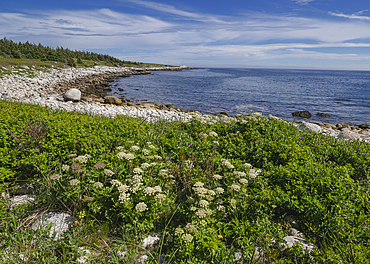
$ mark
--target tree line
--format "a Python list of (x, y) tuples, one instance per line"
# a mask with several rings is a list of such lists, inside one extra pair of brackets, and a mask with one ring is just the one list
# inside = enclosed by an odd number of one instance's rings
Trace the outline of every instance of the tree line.
[(121, 66), (129, 64), (138, 64), (140, 63), (121, 60), (106, 54), (105, 55), (87, 51), (79, 51), (61, 47), (53, 48), (39, 44), (37, 45), (33, 43), (28, 42), (22, 43), (21, 42), (17, 43), (4, 37), (3, 39), (0, 39), (0, 56), (7, 58), (14, 58), (19, 59), (23, 58), (32, 59), (38, 59), (42, 61), (54, 61), (68, 64), (70, 66), (76, 66), (76, 61), (78, 65), (79, 64), (83, 64), (83, 60), (91, 60), (96, 62), (98, 61)]

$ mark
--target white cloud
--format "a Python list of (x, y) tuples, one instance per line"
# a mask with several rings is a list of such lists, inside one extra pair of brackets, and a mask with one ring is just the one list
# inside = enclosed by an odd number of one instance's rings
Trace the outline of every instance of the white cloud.
[(300, 5), (306, 5), (310, 2), (316, 1), (314, 0), (291, 0), (293, 1)]
[[(304, 63), (305, 59), (317, 60), (323, 63), (327, 60), (334, 61), (338, 60), (365, 61), (370, 60), (369, 55), (357, 55), (354, 48), (370, 48), (370, 43), (351, 43), (359, 39), (370, 39), (370, 25), (365, 21), (334, 21), (285, 15), (271, 15), (263, 13), (252, 12), (235, 16), (220, 16), (205, 14), (200, 14), (183, 11), (169, 5), (155, 5), (151, 2), (139, 0), (138, 4), (163, 12), (190, 19), (167, 18), (155, 18), (147, 15), (122, 13), (106, 9), (78, 11), (60, 10), (35, 12), (31, 13), (0, 13), (0, 36), (5, 36), (16, 41), (29, 41), (55, 47), (60, 46), (82, 50), (114, 50), (114, 56), (129, 60), (140, 61), (162, 62), (168, 64), (187, 64), (207, 62), (214, 63), (230, 62), (241, 64), (250, 61), (265, 63), (270, 63), (284, 59), (296, 59), (298, 63)], [(341, 48), (341, 54), (323, 51), (331, 48)], [(267, 42), (274, 44), (263, 44)]]
[(361, 11), (357, 13), (349, 15), (344, 14), (340, 12), (341, 13), (337, 12), (336, 13), (332, 12), (329, 12), (327, 13), (333, 16), (346, 18), (351, 19), (356, 19), (361, 20), (370, 21), (370, 17), (366, 16), (362, 16), (358, 15), (361, 14), (366, 11), (368, 10), (363, 10), (365, 11)]

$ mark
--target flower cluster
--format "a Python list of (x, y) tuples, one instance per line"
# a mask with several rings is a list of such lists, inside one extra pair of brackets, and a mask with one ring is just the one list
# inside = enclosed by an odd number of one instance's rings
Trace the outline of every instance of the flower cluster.
[(207, 207), (209, 204), (209, 202), (205, 200), (200, 200), (199, 202), (199, 206), (202, 207)]
[(140, 168), (134, 168), (133, 171), (135, 174), (139, 174), (143, 173), (143, 170)]
[(129, 161), (135, 159), (135, 156), (132, 154), (131, 153), (119, 152), (118, 154), (117, 152), (117, 157), (120, 159), (125, 159)]
[(186, 170), (190, 170), (193, 169), (194, 166), (192, 161), (191, 160), (187, 160), (184, 162), (184, 166)]
[(159, 193), (155, 196), (155, 200), (157, 200), (161, 202), (166, 199), (166, 195), (161, 193)]
[(200, 218), (205, 218), (207, 215), (205, 211), (203, 210), (199, 210), (194, 213)]
[(58, 180), (63, 176), (60, 174), (55, 174), (49, 177), (51, 178), (49, 179), (54, 180)]
[(108, 175), (106, 176), (111, 176), (115, 174), (114, 172), (108, 169), (104, 169), (104, 174)]
[(147, 156), (151, 153), (151, 151), (147, 149), (142, 149), (142, 153)]
[(236, 184), (234, 184), (230, 186), (230, 189), (233, 191), (239, 191), (240, 190), (240, 186)]
[(131, 179), (131, 186), (132, 184), (131, 189), (132, 193), (136, 193), (139, 190), (141, 185), (143, 185), (142, 180), (142, 176), (138, 174), (135, 174)]
[(222, 176), (218, 174), (214, 174), (216, 175), (213, 175), (213, 178), (217, 180), (222, 179)]
[(92, 185), (97, 189), (99, 189), (103, 188), (104, 185), (100, 182), (96, 182)]
[(68, 171), (70, 168), (70, 166), (63, 164), (61, 168), (62, 171)]
[(208, 135), (202, 132), (200, 134), (199, 132), (199, 137), (203, 139), (205, 139), (209, 136)]
[(244, 178), (240, 178), (242, 179), (239, 179), (239, 182), (244, 185), (248, 184), (248, 180)]
[(218, 134), (215, 132), (211, 131), (209, 134), (209, 136), (214, 137), (218, 137)]
[(143, 163), (142, 165), (141, 163), (141, 168), (144, 170), (149, 168), (151, 165), (148, 163)]
[(148, 210), (147, 205), (143, 202), (138, 203), (135, 207), (136, 211), (139, 212), (143, 212), (147, 210)]
[(246, 173), (244, 172), (234, 171), (233, 174), (237, 177), (241, 178), (246, 176)]
[(220, 194), (224, 193), (224, 189), (220, 187), (217, 187), (215, 190), (216, 193)]
[(82, 164), (83, 163), (87, 163), (88, 159), (92, 157), (91, 156), (87, 154), (81, 156), (77, 156), (76, 158), (73, 159), (76, 161)]
[(130, 149), (132, 151), (138, 151), (140, 148), (141, 147), (135, 146), (131, 146)]
[(113, 179), (112, 181), (111, 179), (111, 184), (116, 187), (118, 188), (119, 194), (118, 200), (122, 203), (129, 200), (130, 193), (127, 193), (129, 189), (129, 187), (128, 186), (123, 184), (117, 180)]
[(196, 182), (193, 186), (193, 188), (192, 188), (196, 194), (200, 197), (204, 198), (208, 192), (208, 189), (204, 188), (204, 184), (200, 182)]
[(70, 184), (71, 186), (75, 186), (79, 184), (81, 182), (77, 179), (72, 179), (71, 181), (70, 179)]
[(100, 169), (105, 167), (107, 165), (101, 162), (99, 162), (94, 165), (94, 166), (96, 169)]
[(188, 223), (185, 228), (187, 232), (191, 233), (195, 233), (199, 231), (197, 229), (193, 224), (189, 223)]
[(147, 187), (143, 190), (146, 196), (151, 196), (162, 191), (161, 187), (160, 186), (157, 186), (153, 187)]
[(184, 242), (187, 243), (191, 243), (193, 239), (193, 236), (190, 234), (183, 234), (181, 237)]
[(223, 165), (230, 169), (233, 169), (234, 167), (229, 161), (225, 159), (221, 159), (221, 161), (222, 165)]

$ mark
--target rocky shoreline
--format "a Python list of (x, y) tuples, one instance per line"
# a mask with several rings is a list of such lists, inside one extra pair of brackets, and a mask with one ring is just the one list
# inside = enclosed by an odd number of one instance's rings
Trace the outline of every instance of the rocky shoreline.
[[(195, 116), (205, 120), (212, 119), (233, 119), (225, 113), (215, 116), (203, 114), (198, 111), (179, 109), (170, 104), (162, 105), (149, 102), (132, 102), (123, 98), (118, 98), (107, 94), (111, 91), (110, 84), (115, 78), (126, 77), (133, 75), (137, 75), (150, 74), (150, 71), (160, 71), (158, 70), (170, 71), (192, 69), (186, 66), (176, 67), (134, 68), (124, 67), (96, 66), (93, 68), (71, 68), (59, 70), (53, 68), (47, 73), (41, 71), (35, 72), (36, 76), (32, 78), (20, 75), (16, 72), (0, 79), (0, 100), (17, 101), (25, 103), (36, 104), (49, 107), (55, 109), (70, 111), (86, 112), (95, 115), (101, 115), (111, 117), (119, 115), (125, 115), (137, 118), (143, 118), (148, 121), (155, 121), (159, 119), (188, 121)], [(311, 123), (303, 121), (296, 124), (300, 129), (318, 132), (339, 138), (365, 141), (370, 143), (370, 125), (365, 124), (358, 126), (350, 124), (340, 124), (334, 125), (315, 122)], [(78, 100), (66, 100), (65, 95), (67, 91), (77, 89), (80, 93)]]

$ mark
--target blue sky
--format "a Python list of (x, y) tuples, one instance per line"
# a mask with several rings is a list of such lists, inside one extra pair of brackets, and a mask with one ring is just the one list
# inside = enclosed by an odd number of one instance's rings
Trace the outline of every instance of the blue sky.
[(28, 41), (54, 47), (61, 46), (79, 50), (87, 50), (111, 55), (126, 60), (162, 63), (176, 65), (225, 67), (313, 68), (328, 69), (370, 70), (370, 2), (366, 0), (191, 0), (170, 1), (166, 0), (99, 0), (58, 1), (42, 0), (3, 0), (0, 9), (0, 37), (6, 37), (15, 41)]

